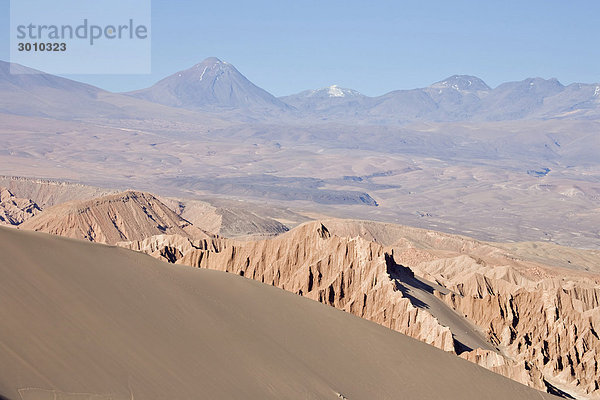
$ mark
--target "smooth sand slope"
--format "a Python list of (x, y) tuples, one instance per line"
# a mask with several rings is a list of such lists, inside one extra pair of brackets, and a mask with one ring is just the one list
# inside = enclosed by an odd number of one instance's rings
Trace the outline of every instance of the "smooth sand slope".
[(0, 228), (0, 391), (0, 395), (12, 399), (36, 400), (65, 399), (123, 400), (128, 399), (428, 399), (520, 399), (553, 398), (485, 370), (475, 365), (403, 335), (319, 303), (233, 274), (166, 264), (132, 251), (37, 233)]

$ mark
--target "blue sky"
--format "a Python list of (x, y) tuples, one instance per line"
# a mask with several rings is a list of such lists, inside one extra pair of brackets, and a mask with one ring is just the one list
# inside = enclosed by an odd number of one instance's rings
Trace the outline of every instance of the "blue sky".
[[(597, 0), (461, 1), (356, 1), (352, 0), (288, 1), (206, 1), (152, 0), (152, 75), (78, 75), (69, 77), (115, 91), (122, 91), (145, 87), (168, 75), (191, 66), (209, 56), (215, 56), (233, 64), (254, 83), (278, 96), (334, 84), (355, 89), (369, 95), (379, 95), (395, 89), (406, 89), (425, 86), (454, 74), (477, 75), (493, 87), (502, 82), (536, 76), (547, 78), (556, 77), (563, 83), (600, 81), (600, 4)], [(9, 0), (0, 0), (0, 24), (1, 28), (0, 59), (9, 60), (8, 25)]]

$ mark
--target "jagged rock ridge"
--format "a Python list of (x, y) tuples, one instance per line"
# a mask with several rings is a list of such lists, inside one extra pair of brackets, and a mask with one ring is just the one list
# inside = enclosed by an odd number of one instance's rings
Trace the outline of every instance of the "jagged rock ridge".
[[(540, 248), (546, 246), (551, 252), (558, 253), (558, 257), (547, 256), (546, 264), (540, 256), (532, 257), (529, 251), (520, 252), (518, 243), (508, 246), (482, 242), (468, 238), (424, 230), (370, 222), (347, 223), (336, 221), (327, 221), (331, 231), (341, 235), (355, 235), (386, 244), (386, 248), (392, 249), (399, 262), (411, 268), (415, 274), (437, 283), (450, 291), (446, 294), (436, 291), (436, 296), (485, 331), (487, 338), (502, 350), (503, 361), (497, 355), (481, 350), (460, 355), (521, 382), (531, 381), (547, 387), (550, 392), (559, 388), (576, 396), (600, 398), (598, 364), (600, 357), (600, 341), (597, 333), (600, 326), (600, 256), (599, 252), (561, 248), (555, 245), (538, 244)], [(563, 264), (559, 253), (566, 253), (573, 260)], [(504, 371), (506, 364), (521, 366), (520, 370)]]

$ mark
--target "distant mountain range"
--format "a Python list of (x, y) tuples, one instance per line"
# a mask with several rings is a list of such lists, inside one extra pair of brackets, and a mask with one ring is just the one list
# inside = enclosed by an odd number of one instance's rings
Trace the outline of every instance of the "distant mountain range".
[(351, 118), (386, 123), (400, 123), (419, 120), (440, 122), (447, 121), (492, 121), (526, 119), (566, 118), (570, 117), (597, 118), (600, 104), (600, 85), (575, 83), (565, 87), (555, 79), (530, 78), (519, 82), (504, 83), (493, 89), (477, 77), (464, 75), (455, 75), (424, 88), (393, 91), (378, 97), (368, 97), (349, 89), (344, 89), (333, 86), (341, 95), (313, 95), (313, 93), (327, 94), (327, 88), (315, 91), (308, 91), (280, 98), (284, 101), (300, 110), (316, 113), (324, 118)]
[(278, 98), (253, 84), (232, 65), (217, 58), (211, 57), (192, 67), (165, 78), (148, 88), (121, 94), (111, 93), (89, 85), (32, 70), (19, 66), (27, 75), (10, 75), (10, 63), (0, 62), (0, 113), (70, 118), (100, 116), (119, 118), (141, 118), (174, 112), (178, 109), (217, 114), (234, 111), (237, 116), (250, 115), (254, 120), (285, 119), (320, 121), (324, 120), (349, 123), (400, 124), (416, 121), (498, 121), (528, 119), (573, 118), (600, 119), (600, 85), (575, 83), (564, 87), (557, 79), (530, 78), (517, 82), (506, 82), (493, 89), (476, 76), (455, 75), (426, 87), (409, 90), (395, 90), (381, 96), (371, 97), (336, 85)]

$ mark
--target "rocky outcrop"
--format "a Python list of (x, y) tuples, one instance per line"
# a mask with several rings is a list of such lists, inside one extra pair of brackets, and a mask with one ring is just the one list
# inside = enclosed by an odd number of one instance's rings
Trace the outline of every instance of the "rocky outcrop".
[(36, 203), (29, 199), (19, 198), (13, 195), (13, 193), (6, 188), (0, 186), (0, 224), (9, 225), (19, 225), (30, 218), (41, 212), (40, 208)]
[(165, 234), (170, 235), (175, 234), (185, 237), (207, 238), (212, 237), (177, 215), (152, 195), (146, 193), (130, 191), (106, 196), (91, 200), (68, 202), (47, 208), (41, 213), (20, 226), (21, 229), (40, 231), (63, 236), (103, 243), (112, 244), (122, 241), (142, 240), (151, 236)]
[(479, 278), (470, 280), (462, 286), (471, 286), (470, 292), (463, 295), (451, 294), (447, 296), (440, 295), (451, 307), (486, 329), (489, 339), (501, 347), (506, 355), (518, 363), (533, 366), (551, 381), (584, 394), (600, 395), (600, 372), (598, 364), (600, 359), (600, 341), (597, 334), (600, 329), (600, 308), (598, 304), (600, 297), (600, 287), (583, 281), (566, 283), (550, 279), (537, 281), (535, 285), (517, 288), (502, 284), (502, 279), (489, 278), (482, 274)]

